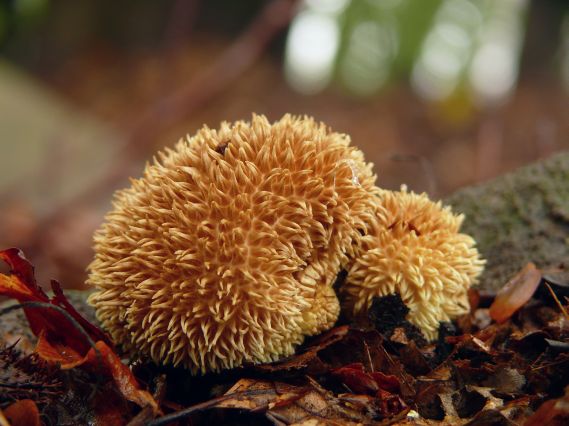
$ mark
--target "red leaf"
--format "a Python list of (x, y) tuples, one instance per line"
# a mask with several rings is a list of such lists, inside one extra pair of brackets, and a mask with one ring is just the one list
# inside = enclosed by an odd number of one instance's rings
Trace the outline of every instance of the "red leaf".
[(505, 322), (533, 296), (541, 280), (542, 275), (540, 270), (536, 268), (533, 263), (529, 263), (500, 290), (490, 308), (489, 312), (492, 319), (499, 323)]
[(0, 259), (6, 262), (10, 266), (12, 273), (18, 277), (22, 281), (28, 283), (31, 288), (40, 293), (47, 299), (47, 297), (40, 287), (37, 285), (34, 274), (34, 268), (24, 255), (22, 251), (16, 248), (11, 248), (0, 252)]
[(70, 369), (83, 364), (85, 360), (85, 356), (70, 347), (53, 339), (50, 340), (45, 337), (45, 333), (41, 332), (39, 336), (35, 351), (41, 358), (49, 362), (58, 363), (62, 369)]
[[(0, 258), (8, 263), (11, 269), (11, 275), (0, 274), (0, 294), (17, 299), (20, 303), (29, 302), (38, 302), (47, 303), (62, 309), (75, 320), (89, 337), (84, 334), (60, 311), (46, 307), (32, 308), (24, 308), (31, 329), (38, 338), (36, 353), (45, 360), (59, 363), (62, 369), (81, 367), (112, 378), (121, 394), (127, 399), (142, 407), (150, 406), (158, 413), (158, 407), (153, 397), (147, 392), (141, 389), (129, 368), (121, 362), (106, 334), (81, 316), (65, 297), (57, 281), (51, 281), (54, 297), (50, 299), (36, 283), (33, 273), (33, 268), (19, 249), (0, 250)], [(94, 349), (90, 342), (96, 342)]]
[(569, 388), (566, 388), (565, 395), (557, 399), (545, 401), (532, 416), (526, 420), (525, 426), (555, 426), (568, 424), (569, 418)]
[[(37, 284), (33, 274), (33, 267), (20, 250), (16, 249), (0, 250), (0, 259), (4, 260), (11, 268), (11, 275), (0, 274), (0, 295), (11, 297), (22, 303), (29, 302), (37, 302), (48, 303), (63, 309), (80, 324), (93, 341), (103, 341), (112, 347), (111, 341), (104, 332), (86, 320), (72, 307), (63, 294), (59, 285), (56, 281), (52, 281), (52, 288), (55, 295), (51, 300)], [(43, 339), (49, 341), (54, 347), (62, 345), (84, 357), (91, 347), (88, 340), (62, 313), (53, 309), (41, 308), (23, 308), (33, 333), (39, 337), (43, 335)]]
[(118, 389), (126, 399), (142, 407), (147, 406), (151, 406), (156, 414), (159, 411), (158, 406), (154, 398), (147, 392), (140, 389), (139, 385), (128, 366), (122, 363), (121, 360), (113, 350), (104, 341), (98, 341), (95, 346), (89, 351), (84, 360), (83, 366), (97, 372), (105, 372), (113, 379)]
[(364, 393), (374, 394), (379, 390), (379, 386), (372, 376), (364, 371), (363, 363), (355, 363), (354, 364), (350, 364), (332, 371), (332, 374), (337, 377), (355, 393), (366, 394)]
[(130, 369), (125, 365), (121, 361), (117, 354), (102, 341), (98, 341), (95, 345), (95, 348), (91, 348), (85, 356), (83, 356), (69, 347), (49, 341), (41, 334), (37, 345), (36, 352), (45, 360), (59, 363), (62, 369), (71, 369), (77, 367), (90, 370), (97, 374), (101, 374), (112, 378), (117, 388), (124, 398), (142, 407), (150, 405), (155, 412), (158, 412), (158, 406), (154, 399), (148, 392), (141, 390)]
[(391, 393), (400, 393), (400, 383), (397, 377), (392, 375), (387, 375), (381, 372), (375, 372), (371, 373), (371, 375), (380, 388), (387, 391)]
[[(29, 399), (25, 399), (23, 400), (17, 401), (3, 410), (3, 414), (9, 422), (11, 426), (40, 426), (41, 424), (39, 412), (35, 402)], [(0, 415), (2, 412), (0, 409)]]
[(103, 341), (112, 347), (114, 347), (109, 337), (99, 328), (94, 325), (83, 317), (81, 315), (70, 303), (64, 295), (59, 282), (52, 280), (51, 285), (54, 296), (49, 302), (62, 308), (76, 320), (94, 341)]
[(385, 417), (390, 417), (395, 415), (399, 413), (405, 409), (406, 405), (400, 397), (389, 392), (381, 389), (377, 393), (377, 397), (380, 401), (379, 407), (380, 409), (380, 413)]
[(400, 391), (400, 384), (398, 379), (394, 376), (390, 375), (386, 375), (380, 372), (365, 373), (363, 364), (359, 363), (353, 363), (332, 371), (332, 374), (336, 376), (355, 393), (365, 393), (374, 395), (381, 390), (387, 391), (392, 393), (396, 393)]

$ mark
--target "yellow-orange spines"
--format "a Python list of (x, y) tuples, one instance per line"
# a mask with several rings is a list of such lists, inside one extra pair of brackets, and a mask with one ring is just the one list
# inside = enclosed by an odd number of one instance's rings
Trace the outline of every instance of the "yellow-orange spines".
[(264, 116), (253, 116), (251, 122), (223, 123), (218, 131), (204, 127), (194, 136), (159, 154), (158, 158), (130, 188), (117, 192), (113, 209), (95, 236), (95, 255), (88, 282), (97, 289), (90, 298), (103, 325), (127, 351), (163, 364), (181, 365), (195, 372), (217, 371), (248, 363), (268, 362), (291, 354), (304, 337), (331, 328), (339, 312), (338, 301), (331, 287), (338, 272), (352, 256), (373, 210), (374, 177), (361, 152), (349, 145), (349, 137), (335, 132), (309, 118), (286, 116), (271, 125)]
[(464, 216), (453, 214), (450, 208), (430, 200), (426, 195), (408, 192), (404, 186), (401, 191), (380, 191), (376, 215), (369, 232), (361, 241), (360, 252), (356, 255), (343, 288), (346, 294), (346, 306), (355, 314), (365, 312), (370, 306), (374, 297), (398, 293), (410, 310), (407, 319), (420, 328), (427, 338), (432, 339), (437, 336), (439, 322), (448, 321), (469, 311), (467, 291), (482, 271), (484, 263), (480, 258), (473, 239), (469, 236), (458, 232)]

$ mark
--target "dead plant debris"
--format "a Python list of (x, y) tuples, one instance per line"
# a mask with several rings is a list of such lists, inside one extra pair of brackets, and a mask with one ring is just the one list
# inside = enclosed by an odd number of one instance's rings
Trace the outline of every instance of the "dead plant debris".
[(251, 365), (217, 374), (194, 376), (181, 369), (159, 366), (135, 360), (124, 360), (105, 333), (82, 317), (66, 298), (56, 282), (51, 283), (55, 296), (50, 298), (35, 282), (32, 266), (18, 249), (9, 249), (0, 253), (12, 272), (0, 275), (0, 294), (15, 299), (20, 303), (0, 310), (0, 315), (14, 309), (24, 309), (31, 330), (38, 337), (34, 353), (24, 353), (15, 345), (1, 345), (4, 336), (0, 336), (0, 426), (69, 424), (144, 425), (270, 424), (279, 425), (556, 425), (569, 424), (569, 321), (566, 315), (568, 283), (556, 281), (533, 266), (526, 267), (496, 295), (471, 291), (471, 312), (452, 323), (441, 324), (438, 341), (429, 344), (405, 318), (408, 311), (397, 294), (375, 299), (366, 322), (343, 324), (306, 342), (293, 356), (271, 364)]

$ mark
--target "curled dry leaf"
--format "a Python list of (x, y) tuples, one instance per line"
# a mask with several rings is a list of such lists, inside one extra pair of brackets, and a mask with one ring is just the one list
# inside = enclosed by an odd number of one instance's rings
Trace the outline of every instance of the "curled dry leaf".
[[(55, 281), (50, 282), (55, 296), (51, 300), (37, 283), (34, 277), (34, 268), (19, 249), (12, 248), (0, 252), (0, 259), (5, 261), (11, 270), (9, 275), (0, 274), (0, 294), (17, 300), (21, 303), (30, 302), (37, 302), (49, 304), (61, 308), (80, 325), (93, 341), (104, 341), (108, 346), (113, 347), (112, 343), (106, 334), (81, 316), (66, 299), (59, 284)], [(80, 330), (78, 330), (60, 311), (44, 307), (24, 308), (25, 313), (31, 329), (36, 336), (43, 335), (46, 342), (63, 345), (84, 356), (92, 346)]]
[(298, 387), (278, 382), (258, 381), (246, 379), (242, 379), (233, 386), (226, 394), (229, 398), (222, 401), (216, 406), (219, 408), (236, 408), (257, 411), (269, 410), (275, 408), (282, 408), (299, 399), (309, 390), (303, 387)]
[(305, 350), (296, 355), (274, 363), (268, 364), (262, 364), (255, 367), (257, 370), (272, 372), (305, 368), (317, 357), (318, 352), (343, 339), (349, 330), (349, 326), (340, 326), (326, 332), (309, 345)]
[(15, 402), (3, 410), (3, 414), (10, 426), (40, 426), (41, 424), (39, 412), (38, 408), (35, 402), (29, 399), (23, 399)]
[(499, 323), (505, 322), (507, 320), (526, 303), (529, 301), (537, 289), (542, 277), (541, 271), (532, 263), (529, 263), (500, 290), (490, 308), (489, 312), (492, 319)]
[[(358, 400), (362, 402), (363, 407), (369, 406), (373, 407), (378, 417), (387, 418), (397, 415), (405, 410), (406, 405), (398, 395), (401, 391), (401, 385), (398, 378), (392, 375), (387, 375), (378, 371), (369, 373), (365, 373), (363, 364), (359, 363), (354, 363), (332, 371), (332, 375), (337, 377), (351, 390), (356, 393), (365, 394), (366, 398), (360, 398), (365, 395), (341, 395), (342, 399), (346, 399), (352, 403)], [(362, 399), (367, 400), (367, 403), (363, 403)]]
[[(372, 420), (351, 404), (348, 400), (344, 401), (317, 385), (309, 387), (297, 387), (278, 382), (258, 381), (247, 379), (242, 379), (229, 390), (226, 395), (236, 394), (216, 406), (222, 408), (239, 408), (254, 411), (264, 411), (268, 418), (276, 424), (295, 424), (344, 425), (367, 424)], [(260, 392), (255, 396), (241, 397), (242, 394)]]
[(380, 389), (391, 393), (400, 393), (400, 383), (396, 376), (391, 375), (387, 375), (380, 372), (365, 373), (363, 364), (359, 363), (354, 363), (334, 370), (331, 373), (338, 378), (355, 393), (365, 393), (373, 395), (379, 391)]
[[(224, 395), (208, 402), (201, 403), (155, 420), (148, 424), (155, 426), (169, 424), (174, 421), (178, 421), (196, 412), (217, 408), (242, 410), (251, 413), (264, 413), (266, 417), (276, 425), (290, 424), (301, 425), (353, 425), (372, 424), (379, 425), (383, 424), (378, 419), (385, 418), (392, 415), (394, 398), (399, 405), (399, 399), (385, 391), (379, 390), (388, 394), (389, 398), (380, 398), (367, 395), (341, 394), (337, 396), (322, 387), (315, 381), (308, 376), (309, 386), (296, 386), (280, 382), (249, 379), (241, 379)], [(402, 419), (406, 414), (408, 410), (399, 410), (398, 406), (396, 419)]]

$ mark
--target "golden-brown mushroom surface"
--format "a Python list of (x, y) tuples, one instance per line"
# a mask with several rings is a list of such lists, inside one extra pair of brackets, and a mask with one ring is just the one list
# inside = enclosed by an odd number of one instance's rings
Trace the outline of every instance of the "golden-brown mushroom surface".
[(90, 300), (99, 318), (114, 340), (130, 353), (162, 363), (183, 366), (195, 372), (217, 371), (249, 363), (268, 362), (291, 354), (304, 337), (331, 328), (339, 313), (338, 299), (331, 287), (339, 270), (347, 264), (373, 216), (375, 186), (371, 165), (365, 163), (361, 151), (349, 146), (349, 138), (311, 119), (287, 115), (271, 125), (264, 116), (253, 116), (251, 122), (223, 123), (218, 130), (203, 128), (195, 135), (160, 153), (154, 163), (146, 167), (143, 177), (132, 181), (131, 187), (117, 192), (112, 210), (95, 236), (95, 258), (90, 266), (88, 283), (96, 288)]
[(360, 247), (348, 272), (347, 279), (342, 288), (346, 296), (346, 308), (356, 315), (366, 312), (372, 304), (373, 298), (398, 293), (410, 311), (407, 316), (408, 320), (419, 328), (428, 339), (436, 338), (440, 322), (449, 321), (469, 311), (468, 289), (476, 280), (483, 268), (484, 262), (480, 257), (471, 236), (458, 232), (465, 216), (456, 214), (439, 202), (433, 202), (426, 195), (413, 193), (402, 187), (401, 191), (380, 190), (375, 220), (371, 221), (368, 235), (362, 238)]

